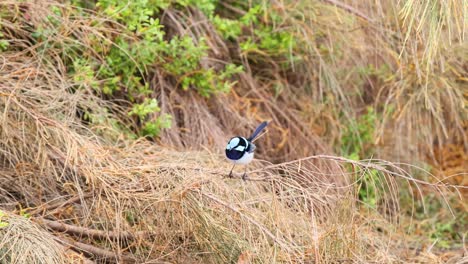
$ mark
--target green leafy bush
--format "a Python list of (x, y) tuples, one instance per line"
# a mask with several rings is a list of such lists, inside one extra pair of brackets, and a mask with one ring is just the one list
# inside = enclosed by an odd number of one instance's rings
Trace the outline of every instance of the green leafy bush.
[(143, 135), (148, 136), (157, 136), (163, 128), (169, 128), (171, 125), (171, 116), (166, 114), (161, 115), (157, 118), (152, 118), (151, 115), (160, 112), (160, 107), (159, 109), (158, 103), (156, 99), (151, 99), (145, 98), (143, 103), (139, 104), (134, 104), (132, 109), (129, 113), (129, 115), (133, 115), (138, 116), (140, 120), (144, 120)]
[[(160, 23), (158, 16), (161, 10), (168, 7), (181, 8), (192, 6), (199, 9), (214, 21), (227, 21), (213, 15), (217, 1), (203, 0), (199, 1), (189, 0), (168, 1), (162, 0), (158, 1), (140, 0), (129, 2), (125, 2), (114, 0), (98, 0), (93, 8), (98, 14), (107, 19), (108, 27), (115, 27), (117, 34), (104, 32), (87, 36), (90, 45), (85, 47), (69, 43), (64, 49), (69, 52), (69, 58), (68, 73), (77, 85), (76, 89), (90, 87), (97, 93), (111, 98), (124, 96), (132, 105), (129, 115), (138, 119), (141, 125), (136, 131), (142, 136), (158, 136), (161, 130), (171, 126), (171, 119), (169, 115), (161, 113), (156, 100), (149, 98), (156, 87), (150, 87), (147, 77), (155, 67), (166, 76), (175, 80), (178, 87), (184, 90), (194, 89), (202, 96), (209, 97), (218, 93), (228, 92), (236, 82), (231, 79), (236, 74), (242, 72), (242, 67), (229, 62), (220, 69), (202, 67), (201, 61), (209, 56), (209, 51), (204, 38), (194, 39), (188, 35), (167, 37), (164, 26)], [(54, 15), (48, 16), (48, 25), (40, 26), (33, 35), (38, 42), (45, 41), (59, 30), (61, 25), (59, 19), (62, 14), (61, 9), (52, 5), (51, 10)], [(86, 116), (90, 122), (103, 122), (103, 119), (89, 112)], [(95, 28), (95, 32), (99, 32), (99, 25), (104, 22), (95, 20), (89, 24)], [(68, 12), (79, 12), (83, 17), (88, 14), (81, 9), (74, 9)], [(87, 3), (79, 1), (74, 5), (90, 7)], [(228, 34), (234, 36), (232, 32)]]
[[(96, 94), (112, 99), (129, 101), (129, 116), (137, 122), (130, 124), (115, 124), (115, 127), (131, 126), (136, 133), (142, 136), (158, 136), (161, 130), (171, 126), (171, 118), (157, 106), (157, 101), (150, 98), (158, 87), (150, 87), (149, 77), (155, 71), (172, 81), (176, 87), (185, 90), (193, 90), (205, 98), (221, 93), (229, 92), (237, 82), (232, 78), (243, 71), (243, 66), (228, 61), (223, 65), (210, 66), (202, 62), (210, 57), (210, 49), (205, 36), (167, 34), (167, 30), (159, 19), (162, 11), (168, 8), (186, 12), (192, 9), (198, 9), (204, 14), (217, 31), (227, 42), (235, 40), (244, 54), (251, 53), (254, 60), (256, 56), (269, 56), (291, 58), (290, 53), (296, 46), (295, 38), (290, 32), (275, 25), (281, 24), (282, 18), (274, 11), (269, 11), (269, 4), (253, 2), (251, 7), (242, 6), (245, 13), (239, 17), (223, 17), (222, 7), (217, 0), (138, 0), (134, 1), (98, 0), (95, 4), (84, 1), (73, 1), (74, 5), (82, 8), (67, 9), (62, 6), (50, 6), (51, 12), (44, 23), (37, 25), (32, 36), (45, 52), (51, 47), (61, 50), (66, 65), (67, 72), (75, 84), (74, 90), (91, 88)], [(67, 35), (66, 41), (54, 42), (54, 37), (66, 31), (62, 20), (67, 17), (90, 18), (86, 25), (86, 33)], [(87, 121), (104, 123), (103, 117), (97, 117), (98, 113), (86, 113)], [(4, 50), (9, 45), (0, 40), (0, 49)], [(107, 122), (120, 122), (115, 120)]]
[(358, 160), (363, 158), (367, 158), (371, 157), (374, 153), (373, 145), (375, 128), (379, 119), (378, 115), (372, 107), (368, 107), (367, 112), (356, 119), (352, 119), (348, 121), (348, 124), (345, 128), (343, 133), (341, 137), (341, 151), (342, 155), (354, 160)]
[(2, 219), (6, 216), (6, 215), (1, 209), (0, 212), (0, 229), (8, 226), (10, 224)]
[(8, 49), (9, 43), (7, 40), (1, 38), (4, 36), (2, 32), (0, 32), (0, 51), (6, 51)]
[[(378, 119), (377, 115), (372, 107), (368, 107), (366, 113), (355, 119), (350, 120), (341, 137), (341, 153), (346, 157), (355, 160), (359, 160), (365, 158), (371, 158), (374, 153), (374, 145), (373, 143), (375, 127)], [(380, 190), (384, 188), (383, 184), (381, 181), (379, 174), (376, 170), (371, 169), (365, 172), (358, 181), (359, 185), (358, 195), (360, 200), (372, 208), (376, 208), (379, 199), (377, 190)]]

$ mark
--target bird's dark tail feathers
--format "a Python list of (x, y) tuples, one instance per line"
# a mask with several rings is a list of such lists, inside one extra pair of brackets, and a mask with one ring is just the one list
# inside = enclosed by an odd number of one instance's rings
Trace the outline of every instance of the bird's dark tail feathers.
[(254, 132), (248, 139), (248, 141), (253, 141), (262, 131), (268, 124), (268, 121), (265, 121), (263, 122), (258, 126)]

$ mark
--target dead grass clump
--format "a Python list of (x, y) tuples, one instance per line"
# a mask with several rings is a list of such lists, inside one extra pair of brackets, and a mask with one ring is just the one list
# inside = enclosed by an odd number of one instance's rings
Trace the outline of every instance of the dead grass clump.
[(0, 229), (0, 263), (13, 263), (17, 264), (28, 263), (36, 264), (43, 263), (59, 264), (66, 263), (63, 247), (55, 240), (54, 236), (28, 219), (24, 217), (12, 214), (4, 214), (6, 213), (0, 209), (0, 222), (5, 224)]
[[(316, 210), (331, 210), (335, 198), (331, 194), (323, 197), (302, 192), (303, 187), (294, 179), (287, 180), (288, 184), (277, 181), (254, 184), (248, 184), (235, 180), (227, 180), (223, 178), (227, 167), (219, 171), (219, 157), (198, 152), (192, 153), (165, 152), (158, 147), (147, 143), (122, 141), (122, 146), (116, 146), (96, 136), (82, 125), (75, 113), (81, 104), (98, 105), (104, 104), (101, 99), (83, 91), (72, 93), (67, 89), (69, 80), (46, 64), (39, 63), (34, 57), (21, 57), (5, 54), (3, 67), (5, 74), (0, 77), (1, 135), (2, 196), (1, 205), (11, 211), (23, 210), (32, 214), (34, 221), (49, 229), (61, 244), (98, 261), (181, 260), (185, 258), (216, 261), (232, 261), (242, 256), (265, 261), (279, 259), (292, 262), (306, 257), (301, 249), (301, 245), (310, 239), (307, 209), (313, 207), (311, 198), (317, 199)], [(313, 189), (319, 194), (321, 185), (317, 184)], [(304, 164), (303, 168), (309, 168), (311, 164)], [(305, 218), (296, 218), (298, 213)]]
[[(278, 261), (290, 263), (304, 262), (369, 261), (390, 262), (399, 257), (388, 250), (391, 236), (398, 232), (398, 178), (422, 184), (397, 167), (381, 161), (358, 162), (331, 156), (314, 156), (277, 165), (256, 163), (250, 173), (250, 181), (224, 178), (230, 167), (219, 154), (203, 152), (173, 152), (144, 141), (121, 141), (117, 144), (108, 142), (84, 127), (73, 113), (81, 102), (98, 105), (102, 103), (100, 98), (86, 93), (71, 93), (60, 85), (68, 80), (30, 58), (27, 69), (13, 68), (18, 57), (6, 57), (5, 74), (1, 79), (1, 148), (2, 172), (1, 177), (2, 207), (17, 212), (23, 211), (32, 214), (34, 221), (48, 229), (62, 245), (99, 262), (185, 261), (206, 262), (231, 262), (243, 259), (250, 261), (271, 262)], [(372, 171), (377, 171), (376, 178), (367, 179), (369, 189), (377, 190), (376, 197), (379, 202), (359, 206), (357, 195), (358, 185)], [(51, 87), (45, 84), (55, 80), (64, 80)]]
[(468, 57), (464, 47), (466, 27), (464, 20), (467, 10), (465, 4), (459, 1), (435, 2), (428, 1), (422, 2), (410, 0), (406, 1), (380, 1), (370, 4), (362, 2), (348, 1), (350, 6), (368, 15), (372, 22), (355, 23), (362, 26), (362, 30), (353, 31), (369, 44), (357, 43), (353, 46), (366, 47), (362, 55), (350, 55), (362, 58), (354, 60), (360, 65), (364, 83), (359, 90), (365, 103), (372, 106), (384, 115), (374, 139), (377, 144), (389, 147), (389, 151), (378, 151), (377, 155), (390, 160), (400, 160), (415, 163), (425, 162), (427, 153), (434, 154), (434, 147), (459, 142), (466, 150), (468, 140), (463, 126), (467, 116), (464, 106), (466, 102), (465, 93), (467, 69), (463, 66)]
[[(393, 172), (384, 166), (392, 165), (357, 162), (329, 156), (318, 156), (276, 165), (259, 166), (250, 172), (251, 180), (246, 182), (224, 178), (228, 168), (218, 155), (200, 152), (169, 152), (147, 142), (136, 142), (119, 147), (100, 142), (86, 130), (56, 125), (53, 113), (46, 119), (33, 119), (40, 113), (34, 107), (25, 108), (19, 103), (4, 106), (2, 141), (3, 166), (11, 171), (7, 179), (16, 180), (16, 184), (2, 186), (9, 203), (16, 202), (17, 206), (26, 207), (37, 222), (50, 229), (61, 243), (98, 261), (119, 261), (132, 262), (168, 260), (179, 262), (189, 259), (201, 262), (232, 262), (242, 258), (250, 261), (271, 262), (278, 261), (292, 263), (312, 261), (335, 262), (340, 260), (353, 261), (388, 261), (395, 258), (386, 251), (388, 242), (375, 231), (375, 224), (365, 216), (377, 217), (384, 227), (397, 223), (390, 218), (380, 217), (382, 209), (388, 207), (395, 216), (399, 211), (383, 203), (381, 210), (376, 207), (362, 213), (356, 203), (354, 177), (362, 177), (371, 169), (378, 170), (388, 183), (388, 193), (382, 192), (383, 200), (391, 201), (396, 189), (396, 176), (409, 177), (405, 174)], [(330, 174), (315, 166), (317, 160), (322, 160), (325, 166), (341, 167), (341, 173)], [(11, 144), (11, 140), (22, 141), (30, 148), (39, 145), (51, 146), (28, 151), (20, 144)], [(346, 164), (355, 164), (356, 173), (346, 173)], [(7, 133), (10, 127), (17, 127), (28, 133)], [(16, 93), (17, 102), (29, 102), (20, 93)], [(17, 196), (19, 187), (21, 194), (35, 193), (40, 195)], [(11, 114), (23, 116), (23, 120), (11, 118)], [(321, 180), (335, 178), (336, 183)], [(2, 92), (15, 92), (6, 87)], [(19, 166), (20, 161), (29, 164)], [(384, 232), (396, 232), (391, 229)]]

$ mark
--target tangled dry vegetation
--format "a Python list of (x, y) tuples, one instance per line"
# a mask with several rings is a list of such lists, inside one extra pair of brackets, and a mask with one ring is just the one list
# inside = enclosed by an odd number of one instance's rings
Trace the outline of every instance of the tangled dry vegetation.
[[(0, 1), (0, 12), (8, 14), (0, 22), (3, 35), (11, 47), (0, 56), (0, 263), (270, 263), (365, 263), (433, 262), (466, 263), (468, 254), (462, 250), (437, 251), (408, 227), (404, 210), (416, 215), (416, 207), (425, 205), (424, 196), (432, 192), (452, 211), (467, 211), (462, 195), (466, 192), (466, 162), (452, 171), (437, 171), (443, 177), (462, 177), (462, 181), (450, 182), (408, 163), (393, 163), (378, 159), (357, 161), (332, 155), (341, 127), (338, 116), (352, 117), (367, 104), (374, 104), (388, 114), (376, 133), (379, 157), (409, 161), (438, 142), (437, 150), (428, 158), (438, 163), (445, 144), (451, 144), (463, 150), (454, 159), (466, 159), (466, 108), (466, 89), (466, 50), (459, 53), (464, 27), (448, 6), (440, 18), (447, 20), (448, 30), (424, 25), (425, 6), (410, 0), (415, 6), (402, 8), (400, 14), (395, 15), (396, 1), (383, 1), (379, 4), (367, 5), (357, 1), (302, 1), (276, 6), (285, 21), (278, 29), (289, 27), (301, 41), (305, 59), (285, 68), (266, 54), (241, 54), (217, 35), (202, 13), (190, 7), (186, 12), (170, 9), (164, 10), (161, 21), (172, 35), (190, 34), (194, 39), (209, 36), (210, 57), (205, 67), (216, 67), (216, 62), (224, 60), (241, 61), (248, 70), (240, 75), (233, 91), (206, 99), (193, 92), (174, 89), (177, 82), (158, 69), (148, 69), (152, 95), (158, 98), (162, 112), (171, 114), (177, 122), (162, 132), (159, 140), (133, 139), (115, 131), (115, 120), (132, 128), (137, 122), (125, 114), (130, 105), (121, 98), (110, 99), (67, 75), (64, 44), (77, 42), (86, 50), (91, 33), (104, 38), (119, 31), (118, 24), (110, 21), (111, 27), (93, 27), (83, 18), (63, 15), (60, 19), (61, 28), (45, 42), (38, 43), (31, 40), (31, 28), (41, 24), (53, 5), (68, 10), (70, 6), (52, 1)], [(226, 131), (242, 134), (258, 120), (272, 118), (270, 132), (262, 139), (260, 156), (269, 162), (258, 160), (250, 167), (249, 181), (225, 178), (229, 168), (219, 148), (229, 136)], [(354, 65), (368, 65), (369, 60), (377, 65), (387, 61), (391, 69), (361, 77)], [(87, 108), (107, 121), (96, 123), (84, 122), (82, 114)], [(379, 199), (374, 203), (360, 199), (363, 185)], [(413, 206), (402, 209), (402, 189), (407, 190)], [(224, 15), (243, 13), (226, 2)], [(422, 52), (416, 39), (434, 39)], [(338, 43), (339, 52), (334, 52), (328, 43)], [(453, 43), (440, 43), (447, 35)], [(389, 29), (393, 27), (409, 29), (403, 32)], [(275, 96), (271, 87), (282, 87)], [(385, 133), (389, 128), (402, 133)], [(107, 20), (96, 15), (98, 22)]]
[[(70, 97), (66, 90), (58, 88), (44, 90), (39, 84), (46, 81), (39, 73), (43, 71), (30, 62), (26, 68), (4, 68), (8, 74), (1, 82), (11, 87), (27, 86), (32, 88), (2, 98), (2, 104), (7, 110), (2, 117), (2, 210), (29, 216), (30, 220), (17, 216), (2, 217), (8, 226), (1, 229), (2, 261), (20, 263), (27, 257), (29, 263), (63, 263), (65, 258), (77, 261), (77, 256), (66, 251), (72, 249), (94, 260), (107, 261), (160, 263), (167, 261), (180, 263), (197, 262), (295, 262), (319, 261), (330, 262), (354, 260), (363, 261), (391, 262), (400, 258), (407, 246), (389, 243), (388, 238), (402, 235), (398, 228), (398, 178), (412, 182), (411, 176), (391, 164), (383, 162), (355, 162), (331, 156), (318, 156), (278, 165), (257, 164), (258, 169), (252, 171), (250, 181), (224, 178), (228, 167), (219, 155), (202, 152), (180, 152), (168, 151), (144, 141), (124, 142), (117, 146), (102, 141), (79, 123), (70, 108), (74, 100), (99, 103), (100, 99), (87, 95), (83, 98)], [(356, 180), (369, 170), (379, 170), (387, 190), (382, 193), (385, 203), (374, 210), (361, 211), (355, 203)], [(53, 98), (62, 98), (64, 103), (49, 104)], [(355, 173), (348, 173), (348, 164), (354, 165)], [(446, 187), (432, 186), (437, 192)], [(53, 75), (47, 75), (48, 83), (52, 81)], [(34, 75), (30, 82), (24, 77)], [(13, 93), (14, 89), (1, 91)], [(35, 253), (23, 255), (28, 250)]]

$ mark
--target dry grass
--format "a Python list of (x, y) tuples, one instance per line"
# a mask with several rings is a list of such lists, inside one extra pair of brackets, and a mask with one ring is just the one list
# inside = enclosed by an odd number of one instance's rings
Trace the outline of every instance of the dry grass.
[(6, 227), (0, 228), (0, 263), (13, 263), (17, 264), (28, 263), (41, 263), (60, 264), (66, 261), (63, 248), (55, 241), (54, 236), (25, 218), (20, 216), (7, 214), (1, 218), (2, 222), (8, 223)]
[[(4, 110), (1, 118), (2, 174), (2, 207), (14, 211), (21, 206), (31, 213), (33, 222), (49, 227), (42, 219), (53, 220), (96, 232), (102, 230), (108, 233), (108, 237), (86, 235), (87, 233), (65, 231), (68, 235), (53, 233), (63, 244), (96, 260), (157, 261), (232, 262), (240, 258), (248, 261), (293, 263), (310, 261), (333, 262), (340, 260), (390, 262), (399, 258), (399, 251), (388, 250), (392, 245), (387, 238), (401, 234), (396, 220), (398, 215), (398, 178), (409, 181), (414, 187), (426, 183), (414, 179), (400, 168), (384, 162), (357, 162), (331, 156), (314, 156), (277, 165), (256, 164), (257, 169), (250, 172), (250, 181), (225, 178), (228, 166), (218, 154), (203, 152), (180, 152), (168, 151), (144, 141), (132, 142), (122, 141), (120, 145), (106, 143), (82, 126), (73, 114), (74, 101), (100, 104), (100, 99), (88, 94), (71, 94), (59, 85), (43, 87), (42, 81), (61, 79), (48, 71), (47, 79), (37, 75), (14, 75), (23, 70), (11, 68), (1, 80), (1, 105)], [(356, 180), (371, 169), (379, 170), (385, 185), (381, 194), (385, 203), (376, 208), (362, 211), (356, 201)], [(27, 63), (32, 73), (45, 72), (42, 65)], [(61, 104), (51, 102), (52, 96), (63, 100)], [(347, 173), (349, 164), (354, 166), (355, 173)], [(430, 185), (442, 193), (440, 185)], [(116, 235), (130, 232), (133, 236)], [(404, 250), (404, 245), (398, 245), (397, 250)]]
[[(38, 47), (27, 42), (27, 31), (11, 27), (5, 22), (2, 29), (10, 34), (12, 44), (22, 48), (22, 52), (5, 52), (0, 55), (0, 208), (8, 213), (8, 226), (0, 229), (0, 260), (33, 263), (62, 263), (64, 258), (74, 262), (69, 249), (83, 254), (82, 261), (156, 263), (166, 261), (178, 263), (269, 263), (406, 262), (443, 262), (464, 263), (463, 252), (447, 256), (433, 253), (430, 245), (415, 244), (401, 224), (403, 216), (399, 202), (400, 189), (404, 186), (412, 191), (414, 204), (421, 201), (416, 198), (424, 196), (423, 188), (444, 197), (456, 195), (467, 187), (420, 180), (412, 176), (414, 170), (430, 175), (410, 165), (390, 163), (382, 160), (355, 161), (329, 155), (310, 155), (330, 151), (317, 135), (322, 133), (317, 124), (327, 123), (329, 128), (339, 128), (334, 115), (326, 113), (324, 106), (310, 106), (310, 102), (328, 97), (337, 99), (330, 103), (356, 108), (360, 104), (346, 97), (347, 92), (357, 87), (341, 85), (353, 79), (340, 79), (332, 72), (336, 65), (368, 60), (361, 52), (374, 49), (373, 55), (385, 47), (350, 46), (343, 49), (349, 56), (330, 65), (310, 44), (312, 58), (296, 68), (305, 70), (290, 80), (278, 73), (264, 73), (278, 78), (268, 81), (253, 78), (263, 65), (250, 65), (251, 72), (240, 77), (239, 87), (231, 95), (202, 100), (192, 93), (172, 92), (172, 85), (154, 70), (152, 82), (164, 111), (172, 114), (181, 122), (163, 134), (162, 143), (172, 147), (166, 147), (145, 141), (131, 141), (112, 133), (112, 124), (102, 123), (99, 127), (85, 126), (76, 114), (83, 109), (93, 109), (115, 119), (123, 118), (119, 111), (123, 106), (105, 100), (86, 89), (70, 91), (74, 84), (64, 73), (63, 62), (59, 56), (45, 56)], [(229, 167), (219, 151), (174, 151), (169, 148), (192, 148), (225, 144), (225, 131), (240, 132), (256, 125), (256, 121), (270, 117), (274, 120), (270, 133), (261, 140), (262, 155), (272, 162), (289, 160), (280, 164), (258, 161), (252, 164), (249, 181), (225, 178)], [(381, 202), (375, 205), (362, 203), (358, 198), (359, 185), (372, 170), (378, 177), (365, 182), (377, 190)], [(65, 41), (70, 32), (84, 36), (88, 26), (73, 19), (53, 41)], [(360, 28), (359, 34), (339, 31), (329, 35), (331, 43), (345, 41), (362, 43), (361, 35), (370, 33)], [(444, 89), (447, 94), (429, 98), (432, 105), (445, 98), (453, 98), (446, 105), (455, 105), (460, 98), (458, 89)], [(335, 7), (326, 5), (326, 12), (314, 23), (335, 27), (328, 18), (336, 15)], [(290, 85), (275, 99), (270, 99), (269, 90), (275, 81)], [(325, 92), (309, 94), (304, 88), (308, 82), (317, 84)], [(415, 126), (424, 119), (400, 124), (404, 127), (416, 127), (413, 132), (430, 129)], [(204, 23), (197, 23), (194, 32), (211, 32)], [(214, 36), (212, 49), (219, 49), (224, 45)], [(461, 117), (457, 107), (453, 119), (455, 129)], [(193, 13), (190, 22), (203, 21), (201, 14)], [(382, 87), (398, 87), (403, 81), (392, 81)], [(0, 7), (14, 8), (14, 3), (2, 0)], [(411, 113), (410, 120), (426, 109), (414, 113), (405, 109), (402, 115)], [(305, 26), (300, 32), (306, 38), (312, 29)], [(30, 220), (12, 214), (31, 213)], [(176, 35), (186, 29), (173, 26)], [(410, 106), (416, 107), (420, 101), (409, 101)], [(378, 14), (365, 13), (375, 21)], [(335, 132), (330, 135), (330, 142), (338, 137)], [(51, 48), (48, 55), (62, 52)], [(319, 66), (315, 68), (315, 56), (319, 57)], [(104, 113), (104, 106), (116, 112)], [(406, 11), (405, 16), (411, 20), (412, 15)], [(27, 249), (34, 253), (21, 255)], [(311, 122), (310, 116), (320, 116)]]

